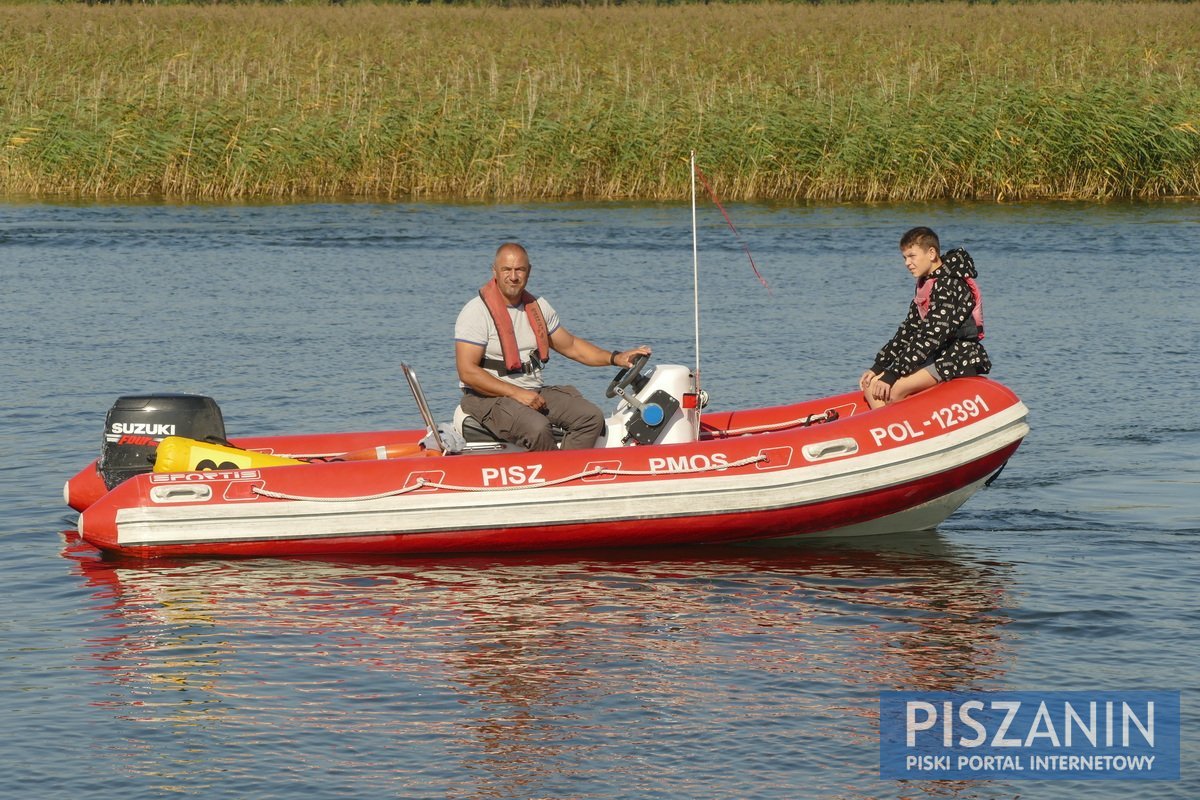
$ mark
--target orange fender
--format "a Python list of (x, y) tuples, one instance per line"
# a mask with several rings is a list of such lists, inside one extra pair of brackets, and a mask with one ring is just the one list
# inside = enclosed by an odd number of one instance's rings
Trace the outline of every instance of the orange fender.
[(382, 460), (404, 458), (442, 456), (441, 451), (433, 450), (427, 450), (418, 443), (407, 443), (403, 444), (391, 444), (348, 452), (340, 456), (341, 460), (351, 461), (366, 460)]

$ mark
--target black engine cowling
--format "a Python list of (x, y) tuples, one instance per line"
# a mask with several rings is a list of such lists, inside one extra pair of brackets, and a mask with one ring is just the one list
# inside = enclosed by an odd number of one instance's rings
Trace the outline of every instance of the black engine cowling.
[(225, 443), (225, 428), (221, 410), (211, 397), (192, 394), (166, 393), (164, 394), (132, 395), (119, 397), (106, 415), (103, 447), (97, 467), (109, 490), (130, 477), (152, 470), (158, 444), (165, 436), (178, 436), (220, 443)]

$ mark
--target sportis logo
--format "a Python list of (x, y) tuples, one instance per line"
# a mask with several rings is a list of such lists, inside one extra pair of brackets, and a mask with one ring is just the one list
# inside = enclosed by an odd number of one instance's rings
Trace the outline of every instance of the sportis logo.
[(171, 436), (175, 435), (177, 425), (165, 423), (147, 423), (113, 422), (105, 437), (106, 441), (124, 445), (146, 445), (158, 443), (157, 437)]

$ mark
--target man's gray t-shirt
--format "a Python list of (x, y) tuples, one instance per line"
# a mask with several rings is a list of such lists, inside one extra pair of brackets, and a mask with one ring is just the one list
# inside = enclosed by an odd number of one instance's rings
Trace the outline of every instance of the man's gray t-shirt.
[[(455, 340), (485, 347), (485, 358), (503, 362), (503, 352), (495, 324), (482, 298), (477, 295), (465, 304), (456, 321), (454, 334)], [(516, 340), (521, 356), (522, 363), (529, 363), (530, 357), (537, 349), (537, 342), (523, 304), (506, 308), (512, 321)], [(492, 375), (526, 389), (539, 389), (543, 387), (542, 370), (538, 369), (528, 373), (502, 374), (494, 370), (487, 369)], [(537, 300), (550, 336), (561, 326), (556, 311), (543, 297)]]

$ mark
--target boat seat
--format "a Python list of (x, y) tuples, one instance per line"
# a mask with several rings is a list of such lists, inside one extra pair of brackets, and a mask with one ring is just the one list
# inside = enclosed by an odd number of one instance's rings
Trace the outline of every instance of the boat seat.
[(465, 413), (461, 407), (456, 408), (454, 419), (454, 426), (459, 432), (467, 443), (494, 442), (502, 441), (499, 437), (475, 418)]
[[(525, 450), (520, 445), (504, 441), (477, 419), (467, 414), (460, 405), (455, 410), (453, 420), (454, 427), (464, 439), (468, 445), (505, 445), (506, 449)], [(562, 427), (552, 424), (551, 431), (556, 441), (560, 444), (566, 432)]]

